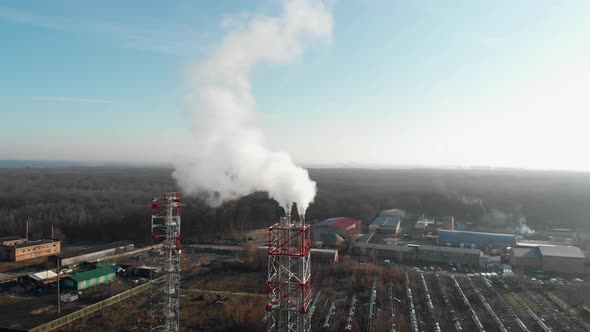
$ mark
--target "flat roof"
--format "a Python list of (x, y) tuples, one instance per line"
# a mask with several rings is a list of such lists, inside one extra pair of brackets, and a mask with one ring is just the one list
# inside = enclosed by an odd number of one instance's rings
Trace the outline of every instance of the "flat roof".
[(58, 275), (54, 272), (50, 270), (48, 270), (46, 271), (39, 272), (29, 275), (29, 277), (30, 277), (37, 281), (40, 281), (48, 279), (56, 278), (57, 276)]
[(516, 242), (516, 238), (514, 234), (491, 233), (485, 232), (461, 231), (457, 231), (438, 229), (438, 238), (437, 240), (439, 244), (452, 243), (478, 244), (480, 245), (487, 244), (494, 245), (513, 246)]
[(481, 250), (477, 249), (467, 248), (460, 248), (444, 246), (421, 245), (420, 245), (419, 244), (418, 250), (421, 251), (421, 250), (428, 251), (436, 251), (452, 253), (457, 253), (468, 254), (479, 255), (481, 254)]
[(6, 241), (19, 240), (24, 240), (24, 238), (16, 236), (10, 236), (8, 237), (2, 237), (0, 238), (0, 242)]
[(128, 245), (133, 243), (129, 241), (118, 241), (109, 244), (101, 245), (80, 250), (79, 251), (71, 252), (55, 255), (56, 256), (62, 259), (70, 258), (89, 254), (105, 250), (112, 249)]
[(580, 258), (584, 259), (585, 257), (584, 253), (578, 247), (570, 246), (542, 246), (538, 248), (543, 256), (552, 257)]
[(524, 240), (520, 239), (522, 240), (517, 241), (517, 246), (526, 247), (531, 247), (550, 246), (563, 246), (563, 242), (543, 241), (528, 240)]
[(20, 243), (13, 246), (16, 248), (20, 248), (34, 246), (51, 243), (55, 243), (60, 241), (59, 240), (49, 239), (43, 239), (45, 240), (31, 241), (24, 243)]
[(313, 252), (320, 253), (324, 253), (337, 254), (338, 252), (338, 250), (336, 249), (318, 248), (312, 248), (311, 251)]
[(496, 233), (486, 232), (468, 231), (448, 230), (443, 229), (439, 229), (438, 232), (441, 233), (445, 233), (464, 234), (484, 235), (497, 236), (501, 236), (512, 237), (516, 236), (514, 234), (504, 233)]
[(394, 251), (401, 252), (408, 252), (416, 250), (416, 247), (399, 246), (383, 244), (378, 244), (357, 242), (353, 245), (360, 248), (372, 248), (380, 250)]

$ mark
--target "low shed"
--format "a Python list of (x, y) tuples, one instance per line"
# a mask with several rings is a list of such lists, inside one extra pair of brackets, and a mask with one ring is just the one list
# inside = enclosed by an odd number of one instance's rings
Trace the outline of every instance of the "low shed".
[(61, 280), (61, 284), (66, 288), (80, 290), (95, 286), (100, 284), (107, 283), (115, 279), (116, 273), (114, 269), (110, 267), (105, 267), (71, 275)]

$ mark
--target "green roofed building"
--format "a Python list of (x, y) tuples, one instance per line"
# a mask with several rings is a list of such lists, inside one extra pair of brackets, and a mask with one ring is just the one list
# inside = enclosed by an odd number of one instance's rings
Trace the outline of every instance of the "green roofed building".
[(104, 267), (68, 276), (61, 280), (61, 283), (63, 287), (71, 289), (80, 290), (95, 286), (101, 284), (110, 282), (116, 278), (116, 273), (114, 269), (110, 267)]

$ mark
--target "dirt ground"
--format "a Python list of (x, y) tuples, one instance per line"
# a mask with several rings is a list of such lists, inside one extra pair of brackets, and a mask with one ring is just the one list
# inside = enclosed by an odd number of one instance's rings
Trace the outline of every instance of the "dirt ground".
[[(501, 324), (511, 330), (518, 330), (521, 323), (536, 332), (539, 328), (535, 317), (540, 317), (547, 326), (555, 331), (585, 331), (585, 323), (571, 313), (571, 307), (561, 308), (548, 294), (556, 294), (565, 299), (585, 303), (584, 297), (574, 297), (575, 287), (564, 287), (551, 293), (537, 287), (524, 276), (481, 275), (475, 271), (468, 273), (457, 273), (442, 269), (392, 265), (378, 265), (360, 262), (354, 258), (344, 256), (337, 265), (312, 265), (314, 291), (312, 306), (314, 311), (310, 321), (313, 331), (343, 331), (350, 319), (352, 331), (365, 331), (370, 324), (375, 331), (391, 330), (394, 325), (398, 332), (410, 331), (413, 317), (419, 330), (431, 331), (436, 323), (444, 330), (454, 330), (458, 324), (466, 331), (477, 330), (477, 324), (482, 324), (486, 331), (500, 331)], [(242, 253), (212, 254), (186, 250), (181, 259), (182, 273), (180, 299), (181, 331), (263, 331), (265, 326), (266, 282), (266, 269), (259, 265), (256, 271), (251, 265), (239, 263)], [(148, 331), (153, 324), (148, 291), (58, 329), (62, 331)], [(45, 293), (32, 295), (25, 292), (19, 296), (0, 296), (0, 327), (27, 327), (56, 318), (55, 307), (55, 290), (49, 289)], [(116, 282), (91, 289), (85, 292), (78, 302), (63, 305), (63, 312), (73, 311), (131, 287), (132, 280), (119, 277)], [(149, 265), (149, 257), (140, 254), (141, 258), (124, 258), (118, 264)], [(357, 300), (356, 305), (351, 309), (353, 295)], [(490, 313), (490, 309), (499, 317), (500, 323)], [(432, 308), (428, 303), (428, 297), (432, 302)]]

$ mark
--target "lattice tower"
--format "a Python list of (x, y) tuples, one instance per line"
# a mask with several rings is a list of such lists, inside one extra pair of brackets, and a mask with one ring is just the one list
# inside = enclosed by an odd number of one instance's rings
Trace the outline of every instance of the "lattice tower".
[(150, 286), (151, 294), (150, 303), (152, 319), (151, 326), (151, 331), (160, 331), (175, 332), (179, 331), (179, 296), (180, 274), (180, 258), (181, 250), (180, 246), (181, 232), (181, 193), (166, 193), (161, 197), (152, 199), (152, 215), (151, 219), (152, 245), (150, 253)]
[(269, 228), (268, 274), (267, 281), (268, 296), (266, 321), (267, 325), (267, 331), (280, 332), (310, 332), (310, 324), (307, 313), (312, 298), (311, 287), (311, 266), (310, 262), (311, 242), (311, 227), (305, 224), (304, 217), (297, 221), (290, 221), (290, 216), (288, 215)]

